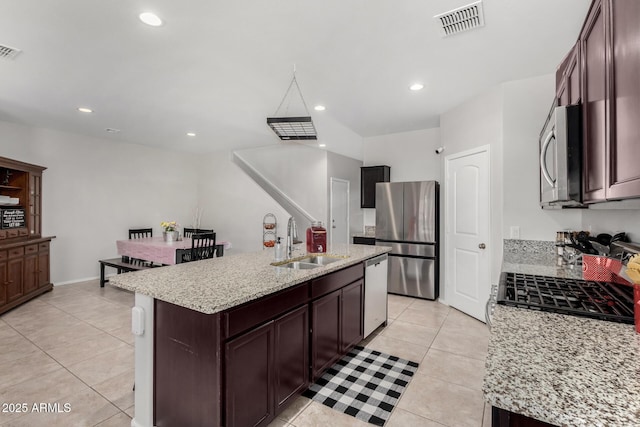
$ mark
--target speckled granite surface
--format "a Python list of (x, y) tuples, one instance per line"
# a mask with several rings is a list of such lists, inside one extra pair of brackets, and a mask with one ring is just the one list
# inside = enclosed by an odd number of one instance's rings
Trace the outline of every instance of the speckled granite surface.
[[(496, 305), (492, 318), (492, 324), (483, 389), (486, 401), (491, 405), (559, 426), (590, 426), (615, 427), (640, 426), (640, 336), (631, 325)], [(582, 268), (556, 267), (553, 242), (533, 243), (529, 241), (505, 241), (505, 254), (502, 271), (561, 277), (582, 278)], [(550, 249), (552, 256), (547, 258), (545, 254)], [(524, 243), (518, 248), (518, 242)]]
[[(333, 249), (329, 255), (334, 255), (347, 257), (333, 263), (309, 270), (297, 270), (272, 266), (274, 251), (268, 250), (257, 252), (228, 255), (223, 257), (112, 276), (108, 279), (112, 285), (207, 314), (212, 314), (258, 298), (360, 262), (364, 260), (389, 251), (388, 247), (358, 245), (344, 245)], [(298, 251), (293, 257), (305, 254)]]
[(633, 325), (629, 325), (503, 306), (497, 306), (494, 313), (483, 389), (486, 401), (491, 405), (560, 426), (640, 426), (640, 334), (636, 334)]

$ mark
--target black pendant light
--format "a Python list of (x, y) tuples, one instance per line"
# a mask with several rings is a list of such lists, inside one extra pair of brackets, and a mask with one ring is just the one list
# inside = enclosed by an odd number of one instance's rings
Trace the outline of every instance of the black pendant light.
[[(281, 140), (317, 140), (317, 133), (307, 107), (296, 79), (294, 66), (293, 78), (280, 104), (272, 117), (267, 117), (267, 123)], [(306, 116), (284, 116), (278, 115), (285, 101), (290, 95), (294, 85), (299, 95), (306, 112)]]

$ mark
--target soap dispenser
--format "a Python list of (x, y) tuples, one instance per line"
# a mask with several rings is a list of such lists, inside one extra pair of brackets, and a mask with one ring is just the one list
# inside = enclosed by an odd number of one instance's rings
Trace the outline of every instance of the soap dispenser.
[(277, 240), (275, 246), (275, 261), (280, 261), (284, 260), (284, 247), (281, 242), (281, 237), (277, 237)]

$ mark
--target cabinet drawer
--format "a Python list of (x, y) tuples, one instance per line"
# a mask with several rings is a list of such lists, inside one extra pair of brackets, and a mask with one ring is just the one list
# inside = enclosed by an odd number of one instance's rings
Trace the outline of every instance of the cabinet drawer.
[(49, 242), (43, 242), (38, 245), (39, 249), (39, 251), (44, 252), (49, 250)]
[(0, 239), (6, 239), (7, 237), (7, 231), (5, 230), (0, 230)]
[(26, 254), (30, 254), (38, 252), (38, 245), (36, 244), (32, 244), (34, 245), (29, 245), (25, 247), (25, 252)]
[(324, 295), (330, 292), (343, 287), (363, 277), (364, 275), (364, 266), (362, 262), (355, 265), (324, 276), (311, 282), (311, 297), (314, 298)]
[(25, 236), (29, 235), (28, 229), (26, 228), (19, 228), (18, 231), (18, 235), (21, 236)]
[(7, 258), (7, 251), (0, 251), (0, 261), (8, 259)]
[(24, 247), (16, 247), (18, 248), (13, 248), (8, 250), (8, 258), (13, 258), (21, 256), (25, 255), (24, 254)]
[(18, 237), (18, 229), (9, 229), (11, 230), (6, 230), (7, 232), (7, 238), (13, 238)]
[(229, 310), (223, 314), (223, 338), (228, 338), (278, 316), (308, 301), (309, 297), (308, 283), (306, 283), (272, 296), (266, 297)]

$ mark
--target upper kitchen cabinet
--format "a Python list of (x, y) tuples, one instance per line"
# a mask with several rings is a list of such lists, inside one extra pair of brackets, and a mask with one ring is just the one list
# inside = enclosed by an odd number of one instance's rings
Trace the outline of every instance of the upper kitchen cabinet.
[(368, 166), (366, 167), (361, 167), (361, 208), (375, 208), (376, 183), (381, 182), (390, 182), (390, 166)]
[(594, 0), (579, 38), (581, 78), (581, 93), (583, 104), (583, 163), (584, 169), (583, 184), (583, 198), (586, 203), (640, 197), (640, 151), (638, 118), (640, 114), (640, 81), (637, 76), (640, 71), (640, 25), (640, 4), (635, 0)]
[(556, 81), (558, 106), (563, 106), (577, 104), (581, 101), (580, 74), (580, 69), (579, 62), (580, 44), (576, 43), (574, 47), (563, 60), (556, 73)]

